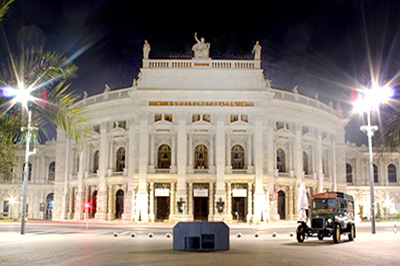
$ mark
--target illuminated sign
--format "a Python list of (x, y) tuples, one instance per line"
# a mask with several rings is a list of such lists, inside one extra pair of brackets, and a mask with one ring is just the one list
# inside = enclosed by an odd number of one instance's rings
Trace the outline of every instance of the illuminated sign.
[(211, 101), (212, 102), (206, 101), (149, 101), (149, 106), (184, 106), (195, 107), (199, 106), (218, 107), (254, 107), (254, 102), (241, 102)]

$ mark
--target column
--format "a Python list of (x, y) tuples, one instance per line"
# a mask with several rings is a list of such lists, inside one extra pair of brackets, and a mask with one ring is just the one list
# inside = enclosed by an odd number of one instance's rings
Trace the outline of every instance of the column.
[[(175, 134), (172, 134), (171, 137), (172, 146), (171, 149), (171, 168), (170, 173), (176, 173), (177, 170), (176, 165), (176, 138)], [(172, 204), (171, 206), (173, 206)]]
[(154, 211), (154, 182), (150, 182), (150, 192), (149, 190), (150, 195), (149, 214), (149, 221), (154, 222), (155, 218)]
[(149, 172), (148, 170), (149, 173), (154, 173), (155, 171), (155, 133), (150, 133), (150, 148), (149, 146), (150, 152)]
[(134, 166), (135, 156), (135, 134), (134, 121), (135, 120), (131, 119), (128, 122), (129, 129), (128, 152), (128, 162), (128, 180), (127, 191), (125, 192), (124, 201), (124, 210), (122, 216), (122, 220), (127, 221), (132, 221), (133, 219), (133, 183)]
[(189, 133), (188, 150), (188, 158), (189, 156), (188, 162), (187, 173), (193, 173), (194, 171), (193, 160), (194, 162), (193, 155), (194, 155), (193, 150), (193, 133)]
[(177, 174), (176, 195), (174, 205), (170, 207), (175, 209), (175, 214), (174, 220), (178, 221), (182, 219), (182, 214), (178, 212), (177, 207), (177, 202), (181, 199), (188, 204), (188, 201), (186, 187), (186, 177), (187, 155), (187, 144), (186, 121), (186, 113), (178, 113), (177, 116), (178, 127), (177, 140)]
[(232, 173), (232, 169), (231, 152), (231, 136), (230, 134), (226, 134), (226, 171), (225, 171), (228, 175), (228, 173)]
[(252, 204), (253, 204), (252, 193), (252, 183), (248, 183), (247, 186), (248, 190), (247, 197), (248, 208), (247, 219), (248, 223), (250, 221), (253, 215)]
[[(226, 149), (225, 144), (225, 139), (224, 118), (224, 114), (217, 114), (216, 139), (215, 138), (216, 146), (215, 150), (216, 154), (216, 189), (214, 198), (218, 199), (221, 198), (225, 203), (226, 201), (225, 183), (224, 179), (225, 163), (225, 158), (226, 154), (225, 153)], [(216, 221), (224, 219), (228, 213), (223, 214), (219, 214), (217, 210), (216, 211), (216, 206), (214, 206), (215, 210), (214, 220)]]
[(227, 219), (231, 221), (232, 219), (232, 211), (231, 213), (232, 207), (232, 183), (228, 182), (230, 183), (227, 183), (227, 201), (226, 205), (227, 217), (228, 217)]
[(322, 144), (322, 132), (319, 131), (317, 137), (316, 157), (316, 161), (318, 185), (318, 193), (322, 193), (323, 191), (323, 184), (324, 178), (323, 167), (322, 163), (323, 163)]
[(264, 116), (262, 114), (258, 114), (254, 116), (255, 120), (254, 145), (254, 152), (255, 156), (254, 160), (255, 176), (255, 180), (254, 203), (254, 217), (253, 222), (260, 222), (262, 216), (265, 211), (265, 196), (263, 186), (263, 126), (263, 122), (262, 120)]
[(250, 134), (247, 137), (247, 169), (248, 169), (247, 172), (249, 173), (253, 173), (254, 171), (253, 162), (253, 155), (252, 142), (252, 138)]
[[(63, 180), (64, 182), (63, 187), (64, 185), (64, 193), (61, 205), (62, 210), (61, 213), (61, 219), (66, 219), (66, 218), (70, 219), (71, 213), (73, 213), (73, 210), (69, 210), (70, 207), (71, 209), (71, 200), (70, 200), (68, 205), (68, 178), (70, 174), (70, 156), (71, 152), (70, 145), (70, 140), (68, 139), (66, 140), (65, 151), (65, 159), (64, 163), (65, 167), (63, 170), (64, 176)], [(56, 171), (58, 170), (57, 167), (57, 161), (56, 162)], [(57, 147), (59, 148), (58, 144)]]
[[(98, 175), (99, 179), (97, 199), (97, 209), (95, 217), (96, 220), (106, 220), (107, 214), (107, 201), (106, 184), (107, 166), (108, 158), (109, 152), (108, 154), (109, 145), (107, 135), (107, 123), (105, 122), (100, 125), (100, 141), (99, 162), (99, 166)], [(78, 190), (79, 192), (79, 187)]]
[(209, 140), (209, 173), (215, 173), (214, 153), (214, 134), (211, 132), (210, 131)]
[(170, 209), (169, 220), (172, 221), (176, 213), (175, 208), (174, 206), (176, 201), (175, 198), (175, 182), (171, 182), (170, 195)]
[(83, 144), (83, 148), (82, 149), (79, 153), (79, 171), (77, 175), (78, 181), (78, 189), (76, 205), (77, 203), (78, 207), (76, 210), (74, 217), (75, 220), (81, 220), (83, 217), (83, 210), (86, 199), (83, 197), (85, 197), (83, 184), (84, 162), (83, 157), (84, 159), (84, 153), (83, 151), (86, 144)]
[[(332, 177), (333, 187), (333, 191), (337, 191), (337, 176), (336, 159), (336, 143), (335, 139), (332, 139), (331, 145), (332, 157)], [(334, 135), (333, 138), (335, 137)]]
[(209, 207), (208, 205), (209, 211), (208, 220), (211, 221), (215, 212), (213, 207), (219, 199), (214, 198), (214, 194), (213, 183), (209, 183)]
[(139, 152), (140, 156), (139, 158), (138, 189), (136, 197), (136, 209), (135, 220), (137, 221), (139, 220), (144, 222), (148, 222), (148, 202), (147, 179), (147, 175), (149, 151), (149, 143), (148, 120), (148, 113), (141, 113), (140, 118), (140, 131)]
[(115, 218), (115, 208), (114, 203), (115, 203), (113, 195), (113, 185), (108, 185), (108, 207), (107, 220), (111, 221), (112, 220)]

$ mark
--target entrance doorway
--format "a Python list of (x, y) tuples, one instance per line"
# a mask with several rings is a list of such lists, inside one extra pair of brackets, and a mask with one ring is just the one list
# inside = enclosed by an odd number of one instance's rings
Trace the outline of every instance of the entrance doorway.
[(244, 197), (232, 197), (232, 208), (231, 213), (234, 220), (239, 221), (245, 222), (246, 220), (246, 198)]
[(124, 191), (120, 189), (120, 190), (117, 191), (116, 196), (115, 213), (115, 215), (116, 219), (120, 219), (122, 216), (124, 209)]
[(194, 210), (193, 214), (194, 216), (194, 220), (198, 220), (207, 221), (208, 219), (208, 197), (194, 197)]
[(169, 219), (170, 211), (170, 197), (164, 197), (158, 196), (160, 197), (156, 197), (156, 220), (161, 222)]
[(278, 194), (278, 203), (277, 201), (278, 207), (278, 213), (280, 217), (281, 221), (282, 220), (286, 219), (286, 208), (285, 197), (285, 193), (283, 191), (279, 191)]
[(46, 215), (45, 219), (48, 220), (52, 220), (52, 216), (54, 205), (54, 193), (49, 193), (46, 199)]

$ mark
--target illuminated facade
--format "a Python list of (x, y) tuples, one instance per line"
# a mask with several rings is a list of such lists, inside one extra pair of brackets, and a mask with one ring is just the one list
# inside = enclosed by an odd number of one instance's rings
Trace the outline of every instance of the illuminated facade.
[[(84, 98), (76, 104), (86, 109), (94, 134), (80, 147), (69, 141), (60, 129), (57, 133), (57, 140), (40, 146), (37, 155), (31, 156), (32, 174), (28, 189), (28, 217), (78, 220), (85, 219), (84, 203), (90, 202), (89, 217), (99, 221), (114, 220), (156, 222), (189, 220), (265, 222), (283, 219), (297, 219), (300, 213), (297, 207), (298, 189), (303, 182), (309, 195), (325, 191), (348, 191), (368, 203), (366, 149), (345, 143), (345, 127), (348, 121), (342, 118), (340, 108), (300, 94), (297, 90), (287, 91), (272, 88), (261, 67), (259, 48), (255, 46), (255, 59), (241, 60), (216, 60), (208, 57), (200, 45), (193, 48), (196, 57), (190, 59), (148, 59), (149, 47), (144, 47), (143, 65), (137, 78), (129, 88), (111, 90), (107, 85), (103, 93)], [(18, 199), (11, 205), (8, 198), (21, 194), (21, 184), (16, 181), (11, 184), (0, 184), (3, 211), (9, 214), (12, 207), (15, 217), (20, 216), (20, 204)], [(384, 190), (387, 196), (395, 199), (398, 209), (399, 181), (394, 182), (379, 181), (379, 189)], [(16, 176), (22, 176), (23, 148), (17, 151), (19, 165), (15, 169)], [(393, 163), (397, 175), (400, 155), (391, 153), (392, 159), (388, 165)], [(382, 181), (386, 178), (384, 172), (385, 166), (383, 162), (379, 166)], [(352, 181), (349, 175), (349, 164), (352, 170)]]

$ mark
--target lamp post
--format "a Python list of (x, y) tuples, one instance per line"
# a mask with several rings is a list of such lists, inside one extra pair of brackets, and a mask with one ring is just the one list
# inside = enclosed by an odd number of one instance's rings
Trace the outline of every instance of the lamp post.
[(29, 164), (29, 159), (30, 155), (35, 154), (37, 149), (31, 151), (30, 147), (32, 135), (32, 131), (37, 128), (32, 127), (32, 113), (31, 106), (33, 103), (34, 97), (30, 95), (33, 90), (32, 88), (26, 88), (22, 82), (18, 82), (18, 88), (14, 88), (7, 86), (2, 89), (2, 93), (4, 97), (12, 98), (11, 102), (11, 106), (16, 104), (20, 104), (22, 108), (26, 108), (28, 115), (28, 124), (26, 128), (22, 126), (21, 131), (27, 131), (25, 139), (26, 141), (25, 145), (26, 145), (25, 161), (23, 183), (22, 211), (21, 218), (21, 234), (24, 235), (25, 233), (25, 229), (27, 206), (27, 189), (30, 169)]
[(371, 213), (371, 233), (374, 234), (376, 233), (376, 221), (375, 217), (374, 198), (374, 186), (373, 167), (373, 163), (372, 142), (372, 137), (374, 136), (374, 132), (378, 130), (378, 126), (371, 126), (371, 111), (369, 107), (367, 110), (367, 124), (366, 126), (362, 126), (361, 125), (360, 130), (366, 133), (368, 138), (369, 163), (369, 175), (370, 191)]
[(368, 142), (369, 162), (368, 166), (369, 170), (370, 196), (371, 212), (371, 233), (374, 234), (376, 233), (376, 226), (374, 196), (374, 185), (373, 162), (372, 139), (374, 132), (378, 130), (378, 126), (371, 126), (371, 111), (379, 107), (380, 104), (387, 102), (387, 100), (393, 96), (394, 92), (392, 88), (387, 86), (381, 87), (376, 85), (369, 89), (365, 89), (363, 97), (359, 97), (357, 101), (353, 103), (355, 111), (362, 113), (366, 112), (367, 118), (367, 125), (361, 126), (360, 130), (367, 134)]
[(24, 169), (23, 190), (22, 208), (21, 223), (21, 235), (25, 235), (25, 229), (27, 206), (27, 190), (29, 175), (30, 170), (29, 163), (29, 156), (36, 153), (35, 148), (32, 153), (30, 150), (30, 145), (32, 134), (32, 130), (35, 129), (31, 126), (32, 118), (32, 112), (30, 107), (30, 105), (29, 101), (27, 105), (28, 113), (28, 123), (27, 128), (23, 128), (20, 130), (27, 130), (26, 137), (26, 143), (25, 164)]

